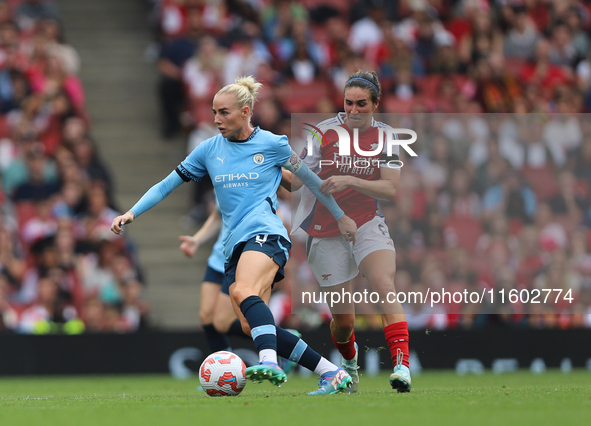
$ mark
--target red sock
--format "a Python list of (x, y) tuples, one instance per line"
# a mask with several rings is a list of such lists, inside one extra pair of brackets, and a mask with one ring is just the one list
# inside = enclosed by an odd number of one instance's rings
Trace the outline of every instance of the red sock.
[(355, 356), (355, 345), (354, 347), (355, 339), (354, 329), (348, 342), (344, 343), (340, 343), (336, 341), (335, 337), (331, 334), (332, 339), (336, 347), (344, 358), (346, 360), (352, 360)]
[(402, 364), (407, 367), (409, 367), (409, 340), (408, 325), (406, 321), (402, 321), (400, 322), (392, 323), (384, 328), (384, 332), (391, 354), (392, 360), (395, 367), (398, 363), (399, 350), (402, 357)]

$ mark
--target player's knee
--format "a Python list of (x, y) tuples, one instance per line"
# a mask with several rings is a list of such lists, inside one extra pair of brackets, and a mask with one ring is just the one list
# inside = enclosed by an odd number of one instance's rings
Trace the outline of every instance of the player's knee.
[(353, 331), (355, 324), (355, 315), (348, 315), (336, 316), (335, 314), (334, 319), (337, 330), (341, 333), (349, 333)]
[(378, 278), (373, 281), (372, 286), (376, 291), (382, 294), (386, 294), (388, 293), (395, 292), (395, 288), (393, 276), (385, 275)]
[(238, 307), (246, 298), (255, 294), (252, 290), (252, 289), (247, 286), (236, 283), (235, 285), (234, 283), (234, 288), (231, 296)]
[(211, 324), (214, 320), (213, 315), (213, 311), (209, 310), (201, 310), (199, 313), (199, 317), (202, 324)]
[(213, 319), (213, 325), (216, 331), (220, 332), (219, 333), (225, 334), (228, 332), (231, 322), (230, 324), (226, 318), (222, 318), (216, 315)]

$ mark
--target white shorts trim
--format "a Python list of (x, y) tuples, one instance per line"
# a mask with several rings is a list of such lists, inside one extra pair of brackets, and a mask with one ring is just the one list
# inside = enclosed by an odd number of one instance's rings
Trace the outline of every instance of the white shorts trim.
[(395, 248), (383, 216), (377, 216), (358, 229), (356, 245), (345, 240), (344, 236), (321, 238), (309, 237), (308, 246), (308, 264), (321, 287), (330, 287), (342, 284), (355, 278), (359, 272), (359, 265), (364, 258), (371, 253), (381, 250), (392, 250), (395, 254)]

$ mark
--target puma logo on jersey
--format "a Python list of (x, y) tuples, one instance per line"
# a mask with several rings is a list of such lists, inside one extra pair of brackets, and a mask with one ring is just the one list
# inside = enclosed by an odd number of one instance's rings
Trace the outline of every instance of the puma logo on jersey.
[(369, 146), (372, 148), (370, 149), (374, 151), (378, 148), (379, 144), (377, 143), (373, 143)]
[(216, 157), (218, 161), (219, 160), (223, 165), (225, 157), (221, 158), (220, 157)]
[(329, 280), (327, 279), (333, 274), (322, 274), (323, 280), (325, 281)]

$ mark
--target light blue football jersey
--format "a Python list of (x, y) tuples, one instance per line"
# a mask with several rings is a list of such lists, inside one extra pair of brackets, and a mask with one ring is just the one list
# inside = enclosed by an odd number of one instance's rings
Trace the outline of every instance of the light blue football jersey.
[(191, 180), (198, 181), (208, 173), (212, 180), (223, 222), (222, 232), (225, 260), (229, 260), (237, 245), (261, 234), (280, 235), (289, 241), (288, 233), (276, 212), (278, 206), (276, 193), (282, 177), (281, 166), (291, 157), (291, 149), (286, 136), (279, 136), (257, 127), (246, 141), (230, 141), (219, 134), (199, 144), (176, 169), (179, 174), (186, 181)]
[(223, 234), (221, 231), (212, 249), (212, 251), (208, 259), (208, 266), (214, 270), (223, 273), (225, 270), (225, 261), (223, 241)]

